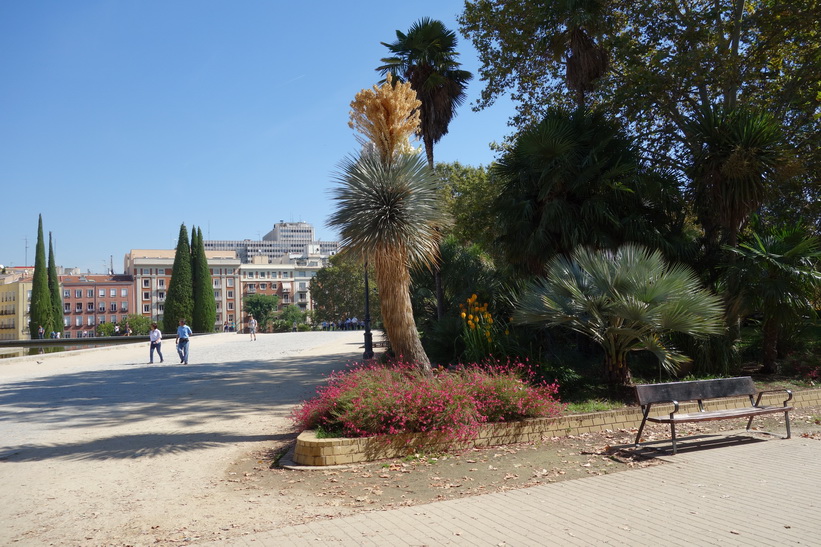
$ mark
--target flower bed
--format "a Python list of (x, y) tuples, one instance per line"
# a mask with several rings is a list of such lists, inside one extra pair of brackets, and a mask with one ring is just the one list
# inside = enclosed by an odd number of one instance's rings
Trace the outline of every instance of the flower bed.
[(518, 421), (527, 418), (560, 416), (565, 407), (556, 398), (557, 384), (533, 383), (532, 373), (525, 364), (516, 362), (494, 363), (476, 364), (451, 371), (440, 370), (433, 374), (426, 374), (413, 364), (401, 363), (384, 366), (372, 364), (353, 366), (346, 371), (332, 374), (327, 384), (317, 389), (317, 396), (296, 408), (291, 417), (301, 429), (317, 429), (352, 438), (420, 433), (439, 445), (458, 445), (476, 438), (480, 432), (480, 425), (492, 422)]

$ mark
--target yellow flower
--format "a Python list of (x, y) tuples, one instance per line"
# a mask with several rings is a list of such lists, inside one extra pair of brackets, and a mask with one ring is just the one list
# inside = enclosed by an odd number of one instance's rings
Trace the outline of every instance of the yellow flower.
[(461, 312), (461, 318), (465, 319), (464, 318), (466, 317), (466, 313), (465, 312)]

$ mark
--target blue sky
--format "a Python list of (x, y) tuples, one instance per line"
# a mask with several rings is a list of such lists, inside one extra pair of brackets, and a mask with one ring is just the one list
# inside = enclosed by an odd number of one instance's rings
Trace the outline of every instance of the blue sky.
[[(101, 0), (0, 2), (0, 191), (3, 213), (0, 264), (19, 266), (33, 263), (38, 214), (42, 213), (46, 235), (53, 231), (57, 264), (101, 273), (113, 257), (115, 271), (122, 271), (123, 257), (131, 248), (174, 248), (180, 224), (201, 227), (206, 239), (257, 239), (279, 220), (312, 222), (321, 239), (336, 239), (336, 234), (324, 225), (334, 206), (328, 192), (339, 161), (359, 148), (348, 124), (349, 103), (358, 91), (378, 82), (377, 66), (388, 50), (379, 43), (394, 41), (396, 28), (404, 31), (424, 15), (441, 20), (454, 31), (462, 0), (308, 2), (177, 0)], [(436, 160), (486, 166), (496, 157), (488, 145), (511, 132), (506, 124), (514, 108), (506, 100), (479, 114), (463, 104), (446, 135), (435, 148)], [(460, 35), (459, 48), (463, 68), (478, 73), (476, 50)], [(469, 87), (469, 103), (478, 96), (482, 83), (474, 78)]]

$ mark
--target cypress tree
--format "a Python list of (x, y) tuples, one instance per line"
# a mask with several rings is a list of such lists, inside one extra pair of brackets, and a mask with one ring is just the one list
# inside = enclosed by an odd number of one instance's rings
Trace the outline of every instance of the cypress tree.
[(52, 330), (53, 314), (51, 303), (51, 296), (49, 291), (48, 276), (43, 231), (42, 214), (39, 218), (35, 260), (35, 264), (30, 306), (29, 332), (32, 339), (38, 338), (38, 330), (41, 325), (47, 333)]
[(212, 279), (207, 260), (201, 228), (194, 228), (195, 242), (192, 248), (192, 265), (194, 284), (194, 311), (192, 329), (197, 332), (213, 332), (216, 320), (216, 306), (212, 284)]
[(172, 276), (170, 281), (164, 306), (163, 326), (166, 333), (175, 333), (179, 319), (183, 318), (190, 323), (193, 315), (193, 281), (191, 267), (191, 255), (187, 230), (183, 222), (181, 226), (172, 271)]
[(55, 332), (63, 332), (64, 328), (62, 299), (60, 289), (59, 278), (57, 274), (56, 263), (53, 249), (52, 238), (52, 233), (49, 232), (48, 276), (48, 284), (51, 300), (51, 304), (53, 312), (53, 319), (52, 330)]

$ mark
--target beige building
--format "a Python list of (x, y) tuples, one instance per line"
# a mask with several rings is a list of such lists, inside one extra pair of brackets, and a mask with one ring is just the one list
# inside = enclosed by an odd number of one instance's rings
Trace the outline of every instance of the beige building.
[[(136, 302), (135, 312), (156, 321), (162, 319), (164, 314), (164, 304), (170, 282), (176, 250), (132, 250), (124, 257), (125, 274), (133, 276)], [(239, 322), (239, 313), (241, 301), (239, 274), (240, 262), (234, 251), (206, 251), (206, 256), (211, 274), (216, 306), (216, 319), (215, 330), (221, 330), (224, 322)]]
[(11, 270), (4, 274), (0, 275), (0, 340), (17, 340), (30, 339), (29, 326), (29, 312), (32, 284), (33, 267), (29, 269), (17, 269)]

